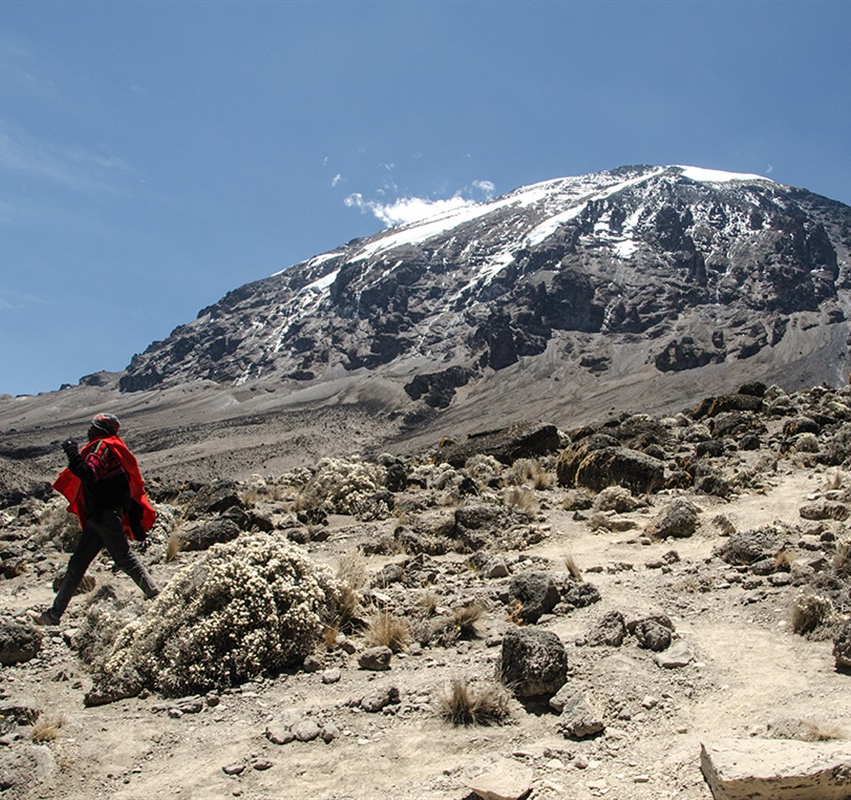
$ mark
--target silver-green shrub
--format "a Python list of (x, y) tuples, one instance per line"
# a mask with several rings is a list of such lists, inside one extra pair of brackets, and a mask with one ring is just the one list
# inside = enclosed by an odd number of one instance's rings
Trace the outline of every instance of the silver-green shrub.
[(362, 520), (371, 520), (387, 518), (391, 515), (393, 502), (392, 497), (385, 490), (386, 470), (383, 466), (372, 463), (331, 458), (324, 458), (318, 464), (315, 473), (303, 490), (302, 502), (311, 507), (323, 507), (327, 513), (345, 514), (354, 516)]
[(334, 615), (340, 596), (340, 587), (327, 568), (316, 565), (296, 546), (269, 533), (244, 534), (231, 542), (212, 546), (203, 560), (178, 572), (142, 618), (123, 628), (103, 666), (103, 681), (120, 690), (127, 681), (138, 681), (138, 688), (146, 687), (173, 696), (231, 686), (262, 673), (278, 671), (300, 661), (313, 650), (323, 634), (324, 621)]

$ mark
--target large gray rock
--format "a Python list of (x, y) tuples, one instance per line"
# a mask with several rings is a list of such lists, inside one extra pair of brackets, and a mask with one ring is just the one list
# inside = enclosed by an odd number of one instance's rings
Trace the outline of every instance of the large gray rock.
[(583, 486), (598, 492), (610, 486), (623, 486), (635, 493), (653, 492), (664, 486), (664, 464), (659, 460), (640, 451), (620, 446), (617, 440), (605, 434), (595, 434), (584, 438), (562, 450), (557, 463), (557, 478), (560, 486)]
[(660, 539), (672, 537), (677, 538), (684, 538), (693, 535), (697, 528), (700, 512), (699, 506), (684, 498), (677, 498), (669, 504), (650, 522), (644, 532), (649, 536)]
[(563, 644), (554, 632), (525, 628), (516, 628), (508, 631), (503, 638), (500, 666), (500, 679), (518, 698), (528, 698), (554, 695), (567, 682), (567, 654)]
[(701, 768), (715, 800), (846, 800), (851, 794), (851, 744), (847, 742), (807, 742), (771, 739), (726, 739), (701, 744)]
[(586, 643), (590, 646), (603, 646), (620, 647), (625, 639), (627, 631), (625, 619), (619, 611), (614, 610), (605, 614), (586, 635)]
[(472, 434), (463, 442), (449, 444), (438, 449), (435, 455), (436, 463), (446, 462), (456, 467), (463, 467), (467, 460), (476, 455), (490, 455), (505, 464), (510, 464), (519, 459), (544, 455), (557, 450), (560, 446), (560, 439), (556, 426), (549, 424), (534, 422), (516, 424), (504, 429), (488, 431), (480, 434)]
[(844, 671), (851, 671), (851, 622), (844, 622), (835, 635), (833, 641), (833, 653), (837, 669)]
[(221, 513), (233, 508), (241, 508), (245, 505), (239, 495), (237, 483), (222, 480), (206, 485), (199, 489), (190, 502), (187, 508), (187, 517), (191, 519), (203, 514)]
[(544, 614), (551, 612), (562, 597), (551, 575), (545, 572), (536, 571), (518, 575), (512, 578), (509, 587), (509, 601), (512, 609), (511, 613), (514, 618), (525, 623), (534, 623)]
[(466, 779), (467, 786), (480, 800), (518, 800), (528, 795), (532, 784), (533, 774), (532, 769), (514, 760), (498, 756), (485, 765), (472, 765), (464, 771), (474, 774)]
[(40, 652), (42, 644), (42, 634), (38, 629), (31, 625), (14, 622), (6, 622), (0, 625), (0, 664), (5, 666), (28, 661), (34, 657)]
[(190, 551), (205, 550), (215, 544), (228, 542), (236, 538), (241, 532), (240, 527), (232, 520), (225, 518), (217, 518), (195, 523), (180, 533), (179, 538), (181, 550)]
[(598, 735), (604, 731), (605, 725), (601, 715), (588, 695), (580, 691), (565, 691), (565, 686), (558, 695), (561, 715), (557, 724), (558, 731), (566, 738), (578, 740), (586, 739)]

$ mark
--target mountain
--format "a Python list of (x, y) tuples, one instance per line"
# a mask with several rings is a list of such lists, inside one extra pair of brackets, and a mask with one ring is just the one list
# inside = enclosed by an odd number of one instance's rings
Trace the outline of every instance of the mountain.
[(633, 166), (522, 187), (499, 198), (357, 240), (232, 292), (134, 358), (119, 383), (123, 392), (157, 389), (200, 379), (231, 385), (259, 384), (292, 391), (346, 377), (379, 378), (403, 387), (409, 402), (436, 409), (450, 406), (462, 386), (468, 397), (503, 373), (524, 373), (523, 385), (545, 379), (589, 387), (592, 392), (644, 375), (639, 385), (716, 366), (718, 375), (745, 379), (756, 374), (773, 382), (843, 382), (848, 370), (849, 251), (851, 247), (851, 207), (762, 177), (679, 166)]

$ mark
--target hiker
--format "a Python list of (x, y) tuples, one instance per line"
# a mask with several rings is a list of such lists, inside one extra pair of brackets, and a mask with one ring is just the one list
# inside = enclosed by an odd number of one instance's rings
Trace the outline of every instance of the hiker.
[(103, 547), (107, 549), (116, 566), (128, 574), (149, 599), (157, 597), (159, 590), (148, 572), (129, 546), (128, 538), (143, 541), (157, 516), (144, 491), (144, 485), (136, 459), (118, 435), (120, 422), (113, 414), (101, 413), (93, 417), (88, 433), (89, 442), (80, 451), (76, 442), (70, 439), (61, 444), (69, 463), (52, 486), (69, 500), (68, 511), (79, 516), (82, 529), (79, 539), (51, 608), (36, 617), (35, 622), (40, 625), (57, 625), (92, 561)]

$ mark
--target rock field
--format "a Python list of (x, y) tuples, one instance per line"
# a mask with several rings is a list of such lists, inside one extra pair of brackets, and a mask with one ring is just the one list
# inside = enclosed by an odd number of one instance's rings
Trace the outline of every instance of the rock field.
[(754, 797), (837, 798), (851, 796), (851, 627), (851, 539), (846, 526), (851, 496), (851, 389), (812, 388), (795, 394), (755, 383), (665, 418), (628, 414), (601, 425), (566, 431), (536, 423), (439, 445), (419, 456), (325, 458), (284, 473), (205, 483), (149, 476), (148, 489), (160, 515), (141, 556), (165, 591), (150, 602), (103, 556), (58, 628), (35, 628), (28, 612), (47, 606), (75, 534), (58, 496), (20, 498), (0, 509), (0, 663), (0, 795), (5, 800), (208, 798), (355, 800), (454, 800), (627, 798), (641, 800)]

